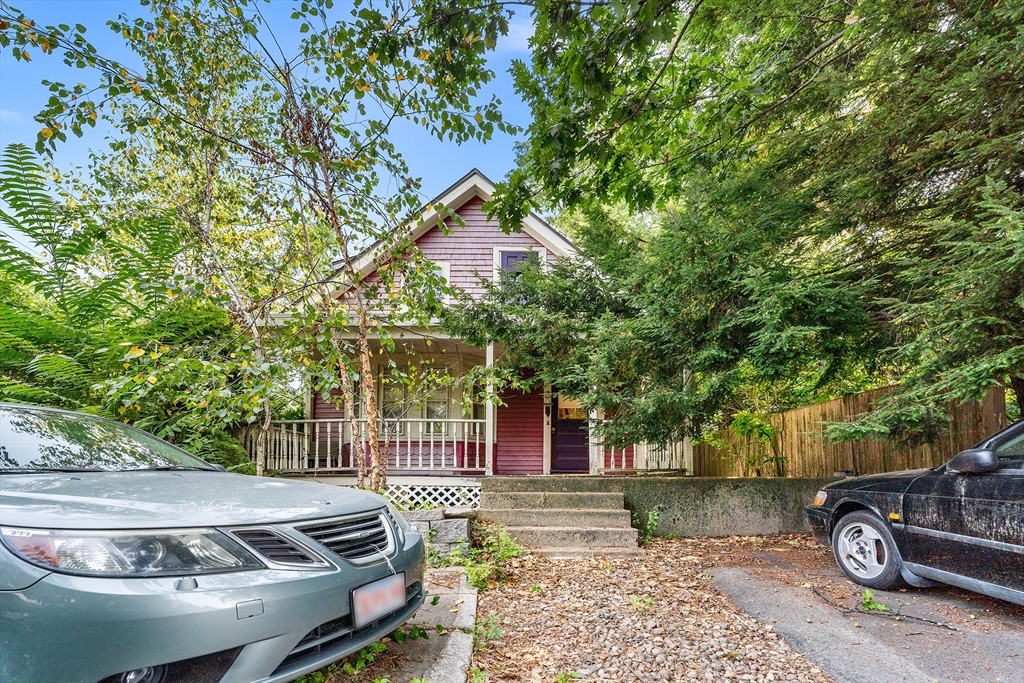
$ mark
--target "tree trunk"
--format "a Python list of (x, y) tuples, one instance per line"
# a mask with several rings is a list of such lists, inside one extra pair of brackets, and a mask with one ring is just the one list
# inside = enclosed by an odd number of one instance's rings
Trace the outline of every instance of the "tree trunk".
[[(387, 482), (387, 474), (386, 459), (380, 468), (378, 486), (375, 490), (382, 493), (386, 490)], [(391, 443), (392, 434), (391, 430), (385, 427), (385, 433), (384, 450), (385, 458), (389, 456)]]
[(255, 458), (256, 476), (263, 476), (263, 465), (265, 454), (267, 432), (263, 428), (261, 424), (257, 432), (256, 439)]
[(368, 340), (368, 333), (367, 314), (364, 307), (360, 307), (359, 316), (359, 337), (358, 342), (362, 374), (362, 388), (366, 398), (367, 416), (367, 432), (370, 451), (370, 490), (379, 491), (382, 484), (382, 464), (379, 440), (378, 421), (378, 412), (373, 383), (372, 358)]
[(1019, 414), (1024, 418), (1024, 375), (1011, 376), (1011, 387), (1016, 397)]
[[(363, 449), (361, 427), (355, 409), (354, 395), (352, 380), (346, 365), (339, 354), (339, 370), (342, 388), (345, 413), (349, 416), (352, 439), (352, 443), (350, 455), (356, 464), (357, 470), (357, 487), (366, 488), (366, 470), (365, 453)], [(341, 458), (340, 445), (339, 450), (339, 463)]]
[(263, 419), (261, 420), (259, 432), (257, 437), (256, 460), (256, 476), (263, 476), (265, 467), (267, 437), (269, 432), (271, 420), (271, 406), (269, 396), (264, 401)]
[[(243, 323), (243, 329), (249, 334), (252, 341), (256, 363), (262, 368), (266, 362), (266, 355), (257, 317), (250, 312), (240, 289), (235, 282), (230, 272), (219, 257), (216, 246), (211, 235), (213, 226), (214, 178), (220, 161), (214, 152), (206, 154), (205, 165), (204, 205), (201, 216), (194, 216), (188, 221), (206, 247), (215, 270), (220, 276), (229, 296), (233, 317)], [(257, 438), (256, 457), (256, 476), (263, 476), (264, 472), (266, 448), (266, 439), (271, 423), (271, 404), (269, 394), (264, 399), (264, 412), (260, 425), (260, 432)]]

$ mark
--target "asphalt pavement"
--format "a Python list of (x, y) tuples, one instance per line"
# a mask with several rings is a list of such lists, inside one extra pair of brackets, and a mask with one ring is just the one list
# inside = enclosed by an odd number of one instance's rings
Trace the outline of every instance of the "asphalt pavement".
[[(877, 591), (873, 599), (892, 608), (889, 614), (868, 614), (849, 611), (850, 602), (837, 602), (827, 594), (815, 590), (823, 577), (804, 575), (808, 583), (799, 584), (774, 580), (761, 569), (733, 566), (710, 569), (716, 587), (730, 597), (736, 605), (787, 640), (794, 650), (802, 653), (840, 683), (961, 683), (1023, 683), (1024, 675), (1024, 612), (1015, 606), (950, 588), (914, 589), (892, 592)], [(863, 591), (840, 575), (827, 577), (833, 587), (850, 582), (850, 595)]]

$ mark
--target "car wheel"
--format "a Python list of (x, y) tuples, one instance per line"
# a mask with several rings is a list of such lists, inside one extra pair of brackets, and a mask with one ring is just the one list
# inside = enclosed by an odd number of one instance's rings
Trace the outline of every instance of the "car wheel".
[(902, 586), (900, 570), (901, 561), (894, 541), (885, 524), (875, 514), (865, 511), (856, 511), (842, 517), (832, 533), (832, 545), (835, 558), (846, 575), (859, 584), (872, 588), (885, 590)]

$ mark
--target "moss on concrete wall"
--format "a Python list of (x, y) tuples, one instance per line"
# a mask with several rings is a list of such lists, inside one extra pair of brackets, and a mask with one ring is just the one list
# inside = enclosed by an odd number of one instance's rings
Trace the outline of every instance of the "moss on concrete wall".
[(789, 533), (809, 530), (802, 508), (812, 501), (817, 490), (833, 479), (805, 478), (705, 478), (649, 476), (621, 477), (580, 477), (499, 477), (484, 479), (482, 484), (485, 491), (559, 491), (582, 492), (606, 491), (623, 493), (626, 507), (646, 521), (649, 512), (656, 507), (662, 509), (656, 535), (705, 536), (750, 535), (774, 533)]

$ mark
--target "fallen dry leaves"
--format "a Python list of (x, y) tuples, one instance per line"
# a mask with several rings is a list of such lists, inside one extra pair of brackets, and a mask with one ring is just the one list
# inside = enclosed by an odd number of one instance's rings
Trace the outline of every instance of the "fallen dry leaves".
[[(508, 581), (480, 594), (479, 621), (495, 615), (505, 636), (491, 641), (474, 655), (473, 666), (485, 672), (491, 682), (510, 681), (566, 681), (573, 673), (582, 681), (632, 681), (636, 682), (729, 680), (750, 681), (830, 681), (828, 677), (789, 646), (767, 626), (735, 608), (727, 598), (715, 589), (706, 568), (727, 563), (730, 557), (747, 543), (745, 538), (654, 540), (643, 558), (612, 560), (594, 559), (554, 560), (528, 555), (510, 562)], [(778, 542), (804, 543), (803, 537), (777, 538)]]

